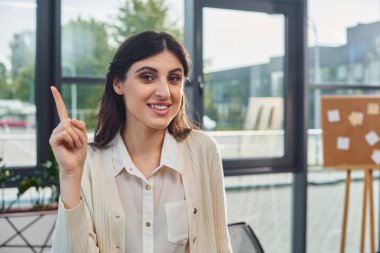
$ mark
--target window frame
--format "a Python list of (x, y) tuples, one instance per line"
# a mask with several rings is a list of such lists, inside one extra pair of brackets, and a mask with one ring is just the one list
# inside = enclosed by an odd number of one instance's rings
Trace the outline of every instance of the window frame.
[[(286, 40), (285, 53), (288, 57), (284, 71), (289, 73), (286, 80), (289, 85), (283, 89), (287, 98), (285, 116), (288, 129), (288, 142), (284, 148), (291, 150), (284, 159), (260, 159), (243, 161), (235, 160), (223, 160), (223, 164), (225, 176), (264, 173), (293, 172), (292, 200), (292, 237), (291, 252), (296, 253), (306, 252), (307, 231), (306, 227), (307, 223), (306, 217), (307, 211), (307, 157), (308, 93), (306, 93), (306, 76), (307, 30), (307, 0), (290, 0), (286, 2), (279, 0), (270, 1), (256, 0), (238, 0), (234, 1), (224, 0), (185, 0), (185, 7), (185, 44), (188, 50), (194, 66), (191, 76), (192, 81), (190, 85), (193, 92), (194, 119), (201, 122), (203, 113), (203, 91), (204, 85), (202, 81), (203, 72), (202, 35), (202, 8), (206, 7), (253, 11), (274, 12), (285, 9), (292, 9), (292, 15), (288, 17), (286, 31), (288, 35)], [(291, 122), (289, 116), (293, 116)]]
[(297, 126), (293, 116), (296, 115), (296, 105), (300, 103), (297, 99), (297, 69), (302, 69), (295, 57), (288, 57), (296, 54), (300, 51), (295, 46), (297, 38), (296, 33), (296, 26), (298, 21), (297, 10), (297, 4), (293, 2), (274, 2), (259, 0), (252, 1), (248, 0), (239, 0), (235, 1), (221, 0), (205, 0), (201, 1), (191, 0), (186, 2), (186, 10), (190, 10), (185, 15), (185, 43), (193, 62), (193, 70), (191, 74), (191, 80), (190, 84), (193, 91), (193, 118), (198, 122), (202, 122), (202, 117), (204, 113), (203, 104), (203, 52), (202, 48), (203, 34), (203, 8), (214, 8), (247, 11), (264, 12), (270, 14), (284, 14), (285, 23), (284, 81), (284, 156), (280, 157), (241, 159), (223, 159), (223, 164), (225, 175), (238, 175), (258, 173), (294, 172), (297, 161), (295, 147), (297, 142), (295, 134)]

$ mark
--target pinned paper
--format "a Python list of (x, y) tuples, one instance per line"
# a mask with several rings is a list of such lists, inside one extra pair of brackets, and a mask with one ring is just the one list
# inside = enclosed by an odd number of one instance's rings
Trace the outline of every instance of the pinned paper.
[(367, 114), (372, 115), (378, 115), (380, 110), (379, 105), (380, 104), (373, 103), (369, 103), (367, 107)]
[(351, 126), (355, 126), (362, 125), (363, 123), (364, 114), (360, 112), (351, 112), (351, 113), (348, 118), (350, 122), (353, 125)]
[(380, 164), (380, 151), (378, 150), (374, 150), (371, 156), (371, 158), (376, 164)]
[(340, 150), (347, 150), (349, 149), (349, 145), (350, 139), (347, 137), (338, 137), (337, 140), (337, 149)]
[(368, 133), (365, 137), (366, 141), (370, 144), (369, 145), (373, 146), (375, 144), (380, 140), (378, 135), (377, 135), (375, 131), (372, 131)]
[(338, 122), (340, 121), (340, 117), (339, 110), (335, 110), (337, 109), (333, 110), (329, 110), (327, 111), (328, 121), (331, 122)]

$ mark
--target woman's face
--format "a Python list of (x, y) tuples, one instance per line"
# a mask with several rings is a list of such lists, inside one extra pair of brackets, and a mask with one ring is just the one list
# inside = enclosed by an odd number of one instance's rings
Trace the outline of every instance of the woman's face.
[(169, 124), (179, 111), (182, 99), (184, 82), (184, 72), (182, 64), (174, 54), (168, 51), (163, 52), (153, 56), (134, 63), (128, 70), (125, 81), (114, 82), (114, 88), (116, 93), (123, 96), (126, 107), (127, 128), (134, 127), (144, 127), (152, 129), (166, 129)]

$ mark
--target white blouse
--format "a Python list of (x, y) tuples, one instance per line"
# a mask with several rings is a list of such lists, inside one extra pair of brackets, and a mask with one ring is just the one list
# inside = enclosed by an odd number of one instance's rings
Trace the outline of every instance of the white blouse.
[(161, 155), (160, 164), (147, 179), (134, 164), (130, 157), (127, 149), (120, 134), (117, 134), (112, 142), (114, 146), (112, 157), (113, 157), (113, 164), (119, 195), (126, 217), (126, 252), (137, 253), (189, 253), (188, 238), (188, 224), (185, 197), (184, 188), (182, 180), (183, 167), (181, 154), (178, 144), (173, 136), (166, 130)]

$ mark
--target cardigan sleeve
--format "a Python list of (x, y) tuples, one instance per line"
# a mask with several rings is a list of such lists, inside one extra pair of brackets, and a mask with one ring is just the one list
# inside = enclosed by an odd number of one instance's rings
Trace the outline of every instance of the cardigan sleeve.
[(83, 199), (81, 201), (75, 208), (71, 209), (65, 209), (60, 198), (57, 218), (53, 238), (52, 253), (84, 253), (86, 252), (91, 253), (95, 253), (100, 252), (96, 244), (96, 236), (92, 228), (92, 222), (87, 213), (86, 208)]
[(219, 151), (217, 145), (214, 140), (209, 150), (209, 154), (211, 171), (211, 187), (213, 215), (215, 220), (214, 224), (215, 228), (215, 235), (217, 246), (217, 253), (232, 253), (232, 249), (231, 247), (227, 224), (226, 205), (223, 170), (222, 163)]
[(97, 240), (92, 217), (90, 210), (92, 210), (92, 198), (90, 168), (94, 161), (94, 151), (89, 147), (82, 177), (81, 184), (81, 193), (82, 199), (77, 206), (71, 209), (65, 209), (63, 202), (59, 199), (58, 211), (54, 234), (53, 233), (52, 249), (51, 253), (98, 253), (99, 249), (97, 245)]

